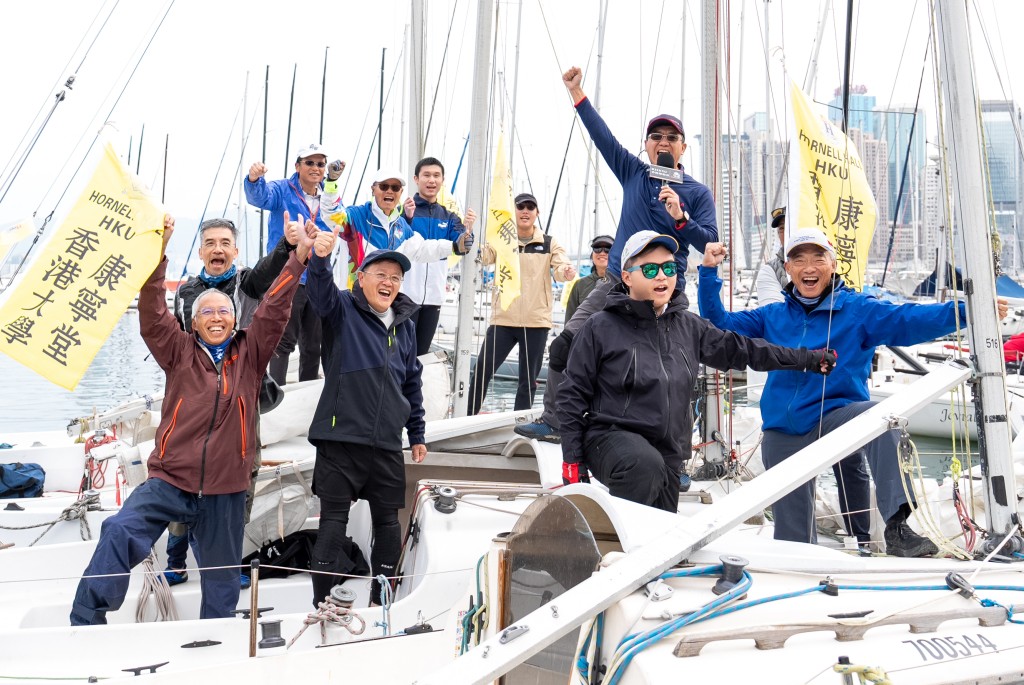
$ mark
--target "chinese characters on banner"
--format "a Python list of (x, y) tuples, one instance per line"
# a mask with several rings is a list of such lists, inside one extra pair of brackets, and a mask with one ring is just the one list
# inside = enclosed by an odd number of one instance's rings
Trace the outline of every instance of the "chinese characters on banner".
[(487, 244), (496, 251), (494, 283), (499, 295), (501, 308), (507, 310), (515, 298), (520, 295), (520, 282), (518, 252), (518, 237), (514, 215), (511, 172), (506, 156), (503, 130), (498, 143), (487, 216), (486, 233)]
[(60, 386), (73, 391), (119, 320), (153, 270), (161, 253), (163, 210), (145, 187), (125, 168), (109, 143), (93, 176), (63, 224), (45, 244), (42, 253), (0, 309), (0, 351)]
[(877, 210), (858, 151), (841, 130), (815, 112), (809, 99), (791, 79), (791, 93), (789, 199), (786, 224), (787, 232), (801, 228), (818, 227), (829, 237), (836, 249), (838, 273), (849, 286), (858, 290), (862, 289), (868, 254), (875, 227)]

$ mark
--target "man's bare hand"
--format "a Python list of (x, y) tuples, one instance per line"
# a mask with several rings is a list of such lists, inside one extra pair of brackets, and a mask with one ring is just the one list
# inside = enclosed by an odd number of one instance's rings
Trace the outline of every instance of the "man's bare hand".
[(267, 173), (267, 167), (261, 162), (256, 162), (251, 165), (248, 174), (248, 178), (250, 182), (255, 182)]
[(416, 463), (420, 463), (424, 461), (427, 455), (427, 450), (425, 444), (416, 444), (411, 446), (411, 454), (412, 460)]
[(563, 82), (573, 100), (574, 104), (577, 103), (586, 97), (581, 85), (582, 81), (582, 71), (579, 67), (573, 66), (568, 69), (563, 75)]
[(477, 216), (474, 210), (470, 208), (471, 209), (467, 209), (465, 217), (463, 223), (467, 232), (471, 232), (474, 225), (477, 219)]
[(315, 240), (313, 247), (314, 253), (321, 258), (326, 258), (330, 256), (333, 251), (340, 229), (336, 225), (331, 232), (322, 231), (318, 231)]
[(702, 265), (709, 267), (716, 267), (723, 262), (727, 254), (727, 250), (724, 243), (708, 243), (705, 247)]
[(161, 255), (161, 259), (165, 256), (167, 245), (174, 231), (175, 219), (169, 214), (165, 214), (163, 221), (162, 238)]
[(407, 219), (411, 221), (413, 218), (415, 210), (415, 201), (412, 196), (408, 196), (404, 202), (404, 212)]
[(295, 246), (299, 245), (301, 235), (304, 230), (304, 219), (300, 214), (296, 221), (291, 221), (289, 213), (286, 209), (283, 216), (284, 224), (284, 236), (288, 244)]

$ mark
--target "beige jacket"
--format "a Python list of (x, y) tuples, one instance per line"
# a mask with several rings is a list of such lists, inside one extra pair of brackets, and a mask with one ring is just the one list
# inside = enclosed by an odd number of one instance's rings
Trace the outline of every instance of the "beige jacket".
[[(499, 301), (500, 293), (494, 290), (491, 325), (534, 328), (550, 328), (552, 324), (552, 314), (553, 298), (551, 277), (560, 282), (565, 282), (564, 267), (571, 264), (564, 248), (552, 237), (535, 228), (533, 236), (525, 245), (520, 244), (518, 251), (520, 270), (521, 294), (512, 303), (507, 311), (502, 309)], [(484, 265), (493, 265), (496, 260), (496, 251), (488, 244), (481, 248), (481, 260)]]

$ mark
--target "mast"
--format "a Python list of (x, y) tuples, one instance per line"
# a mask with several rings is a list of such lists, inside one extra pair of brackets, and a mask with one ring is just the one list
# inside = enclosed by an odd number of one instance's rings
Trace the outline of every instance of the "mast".
[[(263, 130), (261, 160), (264, 164), (267, 157), (267, 136), (268, 114), (269, 76), (269, 65), (266, 65), (264, 91), (263, 99), (264, 103)], [(264, 249), (264, 233), (265, 211), (259, 211), (260, 217), (259, 246), (258, 257), (262, 258), (265, 254)]]
[(409, 68), (410, 86), (408, 91), (410, 100), (409, 113), (409, 136), (408, 143), (409, 165), (414, 166), (424, 155), (423, 121), (424, 109), (424, 94), (423, 90), (424, 78), (424, 0), (411, 0), (411, 23), (409, 47)]
[(509, 133), (508, 161), (510, 175), (514, 166), (515, 135), (516, 131), (515, 120), (517, 108), (519, 65), (521, 29), (523, 5), (523, 0), (518, 3), (518, 10), (515, 49), (515, 69), (513, 79), (513, 87), (510, 128)]
[[(720, 150), (718, 58), (719, 52), (718, 0), (703, 0), (702, 5), (703, 40), (701, 62), (703, 91), (702, 103), (702, 143), (704, 183), (711, 191), (716, 203), (716, 217), (719, 228), (723, 225), (721, 174), (718, 167)], [(702, 424), (702, 441), (705, 445), (704, 455), (706, 462), (719, 463), (724, 461), (728, 447), (721, 435), (721, 376), (716, 370), (704, 367), (704, 385), (705, 409)]]
[(845, 33), (845, 47), (842, 104), (842, 129), (843, 133), (848, 133), (849, 108), (850, 90), (850, 78), (852, 54), (852, 30), (853, 0), (847, 0), (847, 11)]
[[(595, 93), (593, 103), (596, 111), (600, 112), (601, 79), (606, 23), (609, 4), (607, 0), (602, 0), (600, 9), (596, 79)], [(600, 160), (595, 160), (593, 165), (594, 181), (594, 202), (592, 235), (596, 237), (599, 233), (598, 222), (599, 224), (600, 185), (599, 176)], [(593, 153), (593, 139), (590, 140), (588, 155), (589, 159), (595, 159)], [(679, 112), (680, 120), (682, 117), (682, 111)]]
[(1022, 550), (1016, 503), (1016, 489), (1012, 462), (1011, 433), (1007, 418), (1007, 399), (1000, 332), (995, 305), (995, 275), (991, 250), (993, 229), (988, 213), (984, 184), (985, 168), (981, 143), (966, 2), (949, 0), (935, 4), (939, 37), (942, 94), (946, 109), (947, 145), (957, 153), (948, 157), (953, 180), (953, 225), (960, 225), (964, 238), (967, 275), (965, 289), (968, 311), (968, 330), (976, 376), (973, 385), (980, 454), (986, 490), (986, 510), (991, 537), (986, 541), (985, 550), (991, 552), (1006, 535), (1015, 534), (1010, 545), (1002, 549), (1003, 554)]
[[(488, 148), (489, 96), (488, 86), (491, 67), (491, 45), (493, 29), (494, 0), (477, 0), (477, 19), (473, 82), (471, 98), (471, 119), (469, 167), (466, 201), (466, 207), (476, 206), (481, 209), (481, 223), (485, 228), (487, 221), (486, 183), (487, 177), (486, 161)], [(474, 243), (470, 251), (462, 260), (459, 299), (459, 322), (456, 334), (456, 356), (454, 364), (454, 417), (465, 416), (468, 408), (469, 392), (469, 370), (473, 329), (473, 312), (477, 284), (477, 270), (478, 244)]]

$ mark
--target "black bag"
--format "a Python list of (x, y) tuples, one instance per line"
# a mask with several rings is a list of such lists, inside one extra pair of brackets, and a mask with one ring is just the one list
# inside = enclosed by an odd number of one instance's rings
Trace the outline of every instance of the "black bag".
[(259, 414), (266, 414), (276, 407), (283, 401), (284, 395), (284, 391), (268, 372), (262, 376), (259, 398)]
[[(308, 530), (301, 530), (264, 545), (259, 551), (246, 556), (242, 561), (243, 566), (248, 566), (252, 560), (258, 558), (261, 566), (260, 578), (283, 578), (302, 571), (263, 568), (264, 564), (310, 571), (318, 531)], [(343, 543), (341, 556), (343, 563), (337, 572), (359, 576), (370, 576), (370, 568), (359, 547), (347, 535)]]
[(0, 498), (31, 498), (41, 496), (44, 488), (45, 471), (38, 463), (20, 463), (0, 464)]

